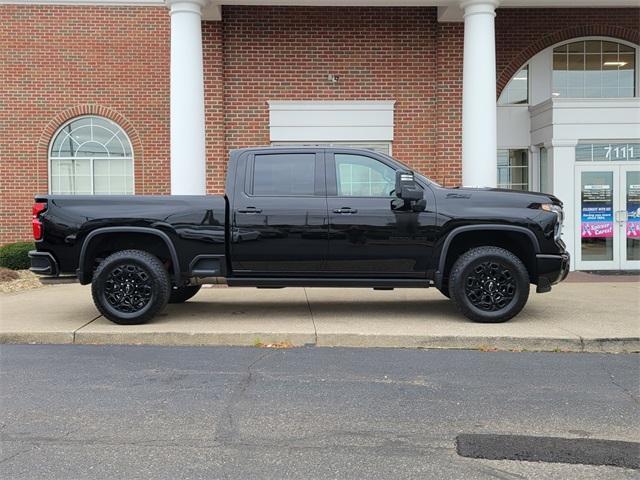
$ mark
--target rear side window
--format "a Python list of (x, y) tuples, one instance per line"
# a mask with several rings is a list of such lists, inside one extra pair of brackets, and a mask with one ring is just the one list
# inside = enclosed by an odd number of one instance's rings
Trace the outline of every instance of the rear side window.
[(304, 154), (270, 154), (254, 155), (253, 196), (309, 196), (314, 195), (314, 179), (316, 155), (314, 153)]

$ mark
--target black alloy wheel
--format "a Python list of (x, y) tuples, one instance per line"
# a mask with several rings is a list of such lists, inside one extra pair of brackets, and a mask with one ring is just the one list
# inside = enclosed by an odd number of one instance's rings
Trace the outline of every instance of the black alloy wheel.
[(113, 253), (101, 262), (95, 272), (92, 282), (92, 294), (95, 305), (102, 315), (116, 324), (130, 325), (146, 323), (165, 307), (169, 299), (171, 286), (168, 274), (162, 262), (156, 257), (148, 252), (137, 250), (126, 250)]
[(507, 307), (513, 299), (516, 292), (516, 283), (510, 267), (501, 262), (493, 261), (487, 261), (476, 265), (471, 273), (466, 277), (465, 284), (465, 294), (471, 303), (479, 309), (487, 311), (498, 311)]
[(510, 251), (497, 247), (488, 246), (475, 248), (466, 252), (457, 259), (452, 268), (448, 284), (451, 297), (459, 311), (473, 321), (483, 323), (498, 323), (507, 321), (519, 313), (524, 307), (528, 299), (530, 283), (528, 271), (521, 260)]

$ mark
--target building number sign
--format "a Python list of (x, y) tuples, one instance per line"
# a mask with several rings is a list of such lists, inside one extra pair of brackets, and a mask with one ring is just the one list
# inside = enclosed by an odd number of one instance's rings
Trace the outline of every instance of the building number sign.
[(640, 161), (640, 143), (581, 143), (576, 146), (576, 161), (590, 162), (607, 161)]

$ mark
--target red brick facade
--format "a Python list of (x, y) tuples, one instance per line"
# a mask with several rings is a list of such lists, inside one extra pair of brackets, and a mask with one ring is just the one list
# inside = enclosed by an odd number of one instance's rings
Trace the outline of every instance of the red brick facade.
[[(449, 186), (460, 180), (463, 23), (438, 23), (436, 8), (355, 8), (251, 7), (223, 7), (223, 22), (203, 22), (207, 171), (207, 188), (211, 193), (223, 190), (227, 149), (269, 143), (268, 100), (396, 100), (393, 155)], [(165, 8), (139, 7), (0, 6), (0, 244), (30, 237), (29, 217), (33, 194), (47, 191), (48, 160), (47, 149), (53, 133), (66, 119), (92, 112), (112, 119), (123, 127), (133, 142), (137, 194), (169, 193), (169, 15)], [(609, 35), (638, 43), (639, 9), (499, 9), (496, 21), (498, 92), (523, 63), (536, 52), (556, 42), (576, 36)], [(337, 84), (327, 81), (328, 73), (341, 76)]]
[(169, 193), (169, 76), (170, 20), (165, 8), (42, 6), (0, 5), (0, 244), (30, 237), (30, 211), (34, 193), (46, 193), (48, 188), (48, 146), (54, 132), (64, 121), (79, 115), (94, 113), (114, 120), (128, 133), (133, 145), (137, 193)]

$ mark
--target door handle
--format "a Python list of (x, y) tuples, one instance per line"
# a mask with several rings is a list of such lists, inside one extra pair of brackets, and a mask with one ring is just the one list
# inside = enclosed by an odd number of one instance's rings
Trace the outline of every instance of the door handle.
[(624, 222), (628, 220), (628, 214), (626, 210), (620, 210), (615, 212), (615, 220), (618, 222)]
[(238, 209), (237, 213), (248, 214), (257, 214), (262, 212), (262, 209), (259, 209), (255, 207), (249, 206), (251, 207), (246, 207), (243, 209)]
[(353, 214), (357, 213), (357, 209), (353, 209), (349, 207), (342, 207), (340, 208), (334, 209), (333, 212), (339, 214)]

